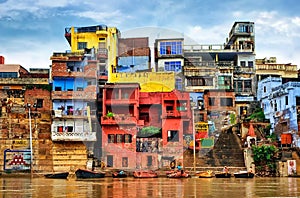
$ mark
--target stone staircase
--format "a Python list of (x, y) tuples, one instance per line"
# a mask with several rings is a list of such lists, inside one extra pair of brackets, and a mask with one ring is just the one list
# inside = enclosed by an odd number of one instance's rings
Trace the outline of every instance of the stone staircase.
[[(201, 149), (196, 155), (196, 167), (222, 167), (224, 166), (245, 168), (244, 155), (243, 150), (240, 145), (240, 140), (236, 134), (230, 130), (221, 132), (214, 145), (213, 149)], [(186, 151), (185, 158), (185, 166), (193, 167), (193, 151)]]

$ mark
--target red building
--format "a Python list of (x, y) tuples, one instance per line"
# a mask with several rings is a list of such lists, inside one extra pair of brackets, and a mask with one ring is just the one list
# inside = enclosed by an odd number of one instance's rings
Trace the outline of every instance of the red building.
[(176, 90), (166, 93), (157, 93), (139, 92), (139, 85), (134, 83), (118, 83), (116, 84), (108, 84), (104, 86), (103, 99), (103, 115), (101, 119), (102, 127), (102, 141), (103, 159), (107, 164), (108, 167), (127, 169), (152, 169), (169, 167), (170, 162), (174, 160), (183, 161), (183, 147), (184, 143), (183, 134), (192, 134), (192, 126), (189, 93), (181, 92)]
[(236, 113), (235, 100), (235, 92), (232, 90), (223, 90), (217, 89), (215, 90), (205, 90), (203, 95), (205, 108), (207, 111), (207, 119), (214, 122), (216, 126), (216, 131), (220, 131), (222, 127), (229, 125), (233, 114), (235, 118)]

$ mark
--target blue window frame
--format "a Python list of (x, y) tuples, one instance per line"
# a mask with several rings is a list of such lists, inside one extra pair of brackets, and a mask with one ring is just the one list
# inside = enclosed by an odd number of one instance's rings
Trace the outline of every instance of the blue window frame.
[(180, 55), (184, 54), (182, 52), (182, 43), (183, 42), (179, 41), (174, 42), (176, 41), (172, 42), (160, 42), (160, 54), (163, 55)]
[(18, 77), (18, 73), (16, 72), (0, 72), (0, 78), (17, 78)]
[(178, 90), (182, 90), (182, 79), (181, 78), (177, 78), (175, 84), (175, 88)]
[(166, 62), (164, 63), (164, 67), (165, 71), (170, 71), (181, 72), (181, 61), (169, 61), (171, 62)]

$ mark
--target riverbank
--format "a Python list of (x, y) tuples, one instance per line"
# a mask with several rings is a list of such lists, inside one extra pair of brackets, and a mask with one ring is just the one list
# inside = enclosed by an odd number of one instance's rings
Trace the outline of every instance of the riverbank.
[[(21, 171), (4, 171), (0, 172), (0, 178), (43, 178), (45, 174), (49, 174), (49, 172), (35, 172), (31, 173), (30, 171), (21, 172)], [(223, 168), (224, 167), (197, 167), (196, 166), (195, 171), (193, 167), (186, 167), (185, 169), (191, 177), (197, 177), (196, 174), (200, 172), (208, 171), (209, 170), (213, 172), (222, 172)], [(244, 170), (244, 167), (228, 167), (230, 173), (232, 174), (239, 171)], [(105, 170), (101, 170), (101, 172), (105, 172), (105, 177), (112, 177), (112, 173), (116, 171), (116, 169), (107, 169)], [(157, 174), (158, 172), (158, 177), (167, 177), (166, 172), (171, 170), (156, 170)], [(76, 178), (75, 172), (70, 171), (69, 174), (68, 178)], [(299, 173), (294, 175), (282, 176), (274, 176), (277, 177), (300, 177)], [(127, 171), (129, 177), (133, 177), (133, 171), (135, 170), (126, 170), (126, 173)], [(255, 177), (275, 177), (273, 176), (261, 176), (256, 174)], [(98, 171), (100, 170), (96, 170), (96, 172)]]

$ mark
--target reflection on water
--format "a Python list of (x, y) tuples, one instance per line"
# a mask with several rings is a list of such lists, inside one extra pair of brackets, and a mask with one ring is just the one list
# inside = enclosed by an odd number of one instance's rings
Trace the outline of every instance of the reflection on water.
[(31, 197), (74, 197), (79, 198), (102, 197), (173, 197), (228, 197), (232, 198), (251, 197), (300, 197), (300, 178), (265, 178), (243, 179), (229, 178), (231, 179), (213, 178), (188, 178), (182, 179), (160, 178), (139, 179), (131, 178), (112, 178), (111, 177), (94, 180), (77, 180), (73, 178), (66, 180), (38, 178), (0, 178), (0, 197), (5, 198), (12, 197), (16, 198)]

